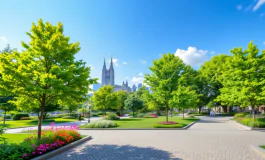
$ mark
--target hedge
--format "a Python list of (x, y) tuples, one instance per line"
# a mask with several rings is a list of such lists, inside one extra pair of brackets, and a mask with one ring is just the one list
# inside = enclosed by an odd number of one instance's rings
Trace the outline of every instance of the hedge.
[(184, 125), (180, 124), (171, 124), (173, 125), (165, 124), (167, 125), (160, 124), (156, 124), (155, 123), (154, 128), (183, 128)]
[(19, 120), (23, 117), (29, 117), (29, 115), (27, 114), (16, 114), (14, 115), (13, 115), (12, 119), (15, 120)]

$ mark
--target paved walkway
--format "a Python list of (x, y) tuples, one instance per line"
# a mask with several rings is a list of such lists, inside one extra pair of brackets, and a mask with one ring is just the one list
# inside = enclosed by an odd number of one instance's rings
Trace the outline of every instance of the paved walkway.
[[(30, 127), (18, 128), (12, 129), (8, 129), (4, 132), (7, 133), (18, 133), (23, 131), (32, 130), (36, 130), (37, 128), (37, 126), (34, 126)], [(75, 125), (79, 126), (80, 125), (87, 123), (88, 118), (80, 122), (78, 121), (74, 122), (60, 123), (56, 124), (55, 122), (55, 126), (62, 126), (67, 125), (65, 126)], [(92, 121), (98, 120), (103, 118), (101, 117), (92, 117), (91, 120)], [(42, 128), (44, 128), (50, 125), (43, 125)]]
[(260, 131), (248, 131), (233, 123), (231, 123), (230, 118), (224, 117), (202, 117), (202, 120), (197, 123), (187, 130), (112, 130), (98, 131), (94, 130), (90, 131), (79, 131), (83, 134), (90, 135), (95, 139), (91, 140), (65, 152), (55, 157), (50, 160), (118, 160), (180, 160), (178, 159), (185, 160), (262, 160), (261, 156), (251, 150), (250, 145), (256, 145), (265, 144), (265, 133)]

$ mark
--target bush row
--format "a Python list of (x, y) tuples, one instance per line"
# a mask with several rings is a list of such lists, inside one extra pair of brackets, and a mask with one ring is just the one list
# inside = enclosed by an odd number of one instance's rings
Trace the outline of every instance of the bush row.
[(117, 127), (117, 123), (114, 122), (109, 120), (98, 120), (100, 121), (95, 121), (91, 123), (86, 124), (79, 127), (80, 128), (112, 128)]

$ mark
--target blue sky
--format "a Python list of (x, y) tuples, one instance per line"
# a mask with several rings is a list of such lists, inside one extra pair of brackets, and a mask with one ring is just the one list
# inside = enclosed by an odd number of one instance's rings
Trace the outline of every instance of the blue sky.
[(197, 68), (204, 62), (208, 60), (214, 55), (224, 53), (228, 54), (233, 47), (246, 47), (251, 40), (261, 49), (265, 49), (265, 38), (264, 34), (265, 26), (265, 0), (163, 0), (65, 0), (27, 0), (23, 1), (17, 0), (10, 0), (8, 1), (0, 0), (0, 4), (1, 8), (0, 13), (0, 49), (2, 49), (7, 43), (21, 51), (21, 40), (28, 42), (29, 40), (25, 33), (30, 30), (32, 22), (37, 22), (39, 18), (54, 24), (60, 21), (64, 24), (65, 31), (65, 35), (70, 36), (73, 42), (79, 41), (81, 44), (81, 50), (75, 58), (85, 60), (92, 68), (92, 76), (100, 79), (104, 56), (108, 61), (112, 55), (116, 63), (115, 68), (115, 83), (120, 84), (127, 79), (130, 85), (140, 83), (143, 79), (143, 74), (149, 73), (148, 67), (152, 65), (152, 60), (159, 58), (164, 53), (174, 53), (182, 58), (184, 62)]

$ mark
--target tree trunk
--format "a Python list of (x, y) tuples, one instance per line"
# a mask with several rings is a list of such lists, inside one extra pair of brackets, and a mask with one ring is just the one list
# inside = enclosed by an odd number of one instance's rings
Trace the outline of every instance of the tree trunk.
[(5, 126), (6, 113), (6, 110), (4, 113), (3, 126)]
[(251, 105), (252, 113), (253, 120), (255, 120), (255, 112), (254, 105)]
[(202, 107), (199, 107), (199, 115), (201, 112)]
[(166, 122), (168, 122), (168, 104), (166, 104)]
[(227, 106), (222, 106), (224, 113), (227, 113)]
[(134, 117), (134, 109), (132, 110), (133, 112), (133, 119)]
[(44, 105), (41, 106), (41, 111), (38, 122), (38, 140), (42, 139), (41, 138), (41, 132), (42, 128), (40, 127), (42, 127), (42, 123), (44, 112)]
[(183, 118), (184, 120), (184, 106), (182, 110), (183, 110), (182, 112), (183, 114)]

